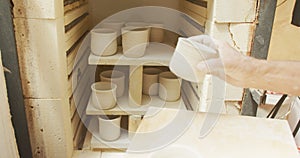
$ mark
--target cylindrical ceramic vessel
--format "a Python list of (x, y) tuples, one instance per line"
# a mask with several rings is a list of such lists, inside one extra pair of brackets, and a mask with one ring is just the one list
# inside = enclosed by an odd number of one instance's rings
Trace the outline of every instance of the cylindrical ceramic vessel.
[(179, 78), (177, 76), (170, 72), (163, 72), (159, 74), (159, 84), (160, 82), (159, 89), (159, 96), (160, 98), (169, 102), (177, 101), (180, 98), (181, 94), (181, 82)]
[(204, 45), (205, 44), (199, 44), (198, 46), (197, 42), (194, 42), (186, 38), (179, 38), (175, 51), (171, 59), (169, 66), (172, 72), (174, 73), (181, 78), (189, 81), (197, 83), (202, 82), (206, 74), (202, 72), (197, 69), (197, 64), (205, 59), (216, 58), (218, 57), (218, 53), (213, 49)]
[(143, 28), (149, 28), (149, 33), (148, 31), (149, 34), (147, 46), (149, 45), (150, 37), (151, 30), (150, 23), (142, 22), (128, 22), (124, 25), (127, 27)]
[(122, 28), (122, 38), (123, 52), (126, 57), (134, 58), (138, 58), (144, 56), (144, 54), (145, 54), (149, 39), (149, 28), (147, 27), (142, 28), (129, 26), (130, 27), (126, 27)]
[(122, 45), (121, 34), (121, 28), (124, 26), (124, 22), (103, 22), (105, 23), (101, 23), (100, 26), (101, 28), (105, 28), (114, 29), (116, 32), (117, 30), (117, 42), (120, 47)]
[(158, 24), (159, 23), (155, 24), (150, 24), (151, 29), (150, 34), (150, 42), (155, 42), (159, 43), (163, 42), (164, 38), (164, 25), (162, 24)]
[(100, 138), (106, 141), (114, 141), (118, 139), (121, 135), (121, 116), (100, 116), (98, 117), (99, 123), (99, 132)]
[(97, 28), (99, 29), (93, 29), (91, 32), (91, 49), (93, 54), (99, 56), (109, 56), (114, 55), (117, 51), (117, 33), (115, 30), (111, 29), (101, 28)]
[(104, 82), (111, 82), (117, 85), (116, 96), (119, 97), (123, 96), (125, 89), (125, 74), (123, 72), (115, 70), (106, 70), (108, 71), (104, 71), (100, 73), (100, 80)]
[(158, 95), (159, 81), (158, 75), (163, 71), (157, 68), (145, 68), (143, 71), (143, 94), (150, 95)]
[(95, 108), (101, 110), (114, 108), (116, 105), (116, 92), (117, 86), (118, 85), (107, 82), (97, 82), (91, 85), (92, 93), (92, 103)]

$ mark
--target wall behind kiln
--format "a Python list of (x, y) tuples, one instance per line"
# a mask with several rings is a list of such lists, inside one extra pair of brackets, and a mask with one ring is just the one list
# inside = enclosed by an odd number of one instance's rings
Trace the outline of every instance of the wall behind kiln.
[(92, 26), (96, 25), (104, 19), (111, 15), (112, 15), (120, 11), (125, 10), (131, 8), (143, 6), (159, 6), (171, 8), (179, 10), (179, 0), (112, 0), (114, 1), (108, 0), (88, 0), (89, 6), (89, 13), (91, 18)]
[(300, 61), (300, 55), (299, 51), (300, 47), (299, 42), (300, 38), (299, 33), (300, 35), (300, 27), (295, 26), (291, 24), (292, 15), (294, 6), (296, 1), (295, 0), (291, 0), (285, 2), (280, 5), (279, 4), (283, 1), (278, 1), (276, 10), (275, 14), (275, 18), (273, 26), (272, 35), (270, 43), (270, 47), (268, 56), (268, 60), (285, 60)]

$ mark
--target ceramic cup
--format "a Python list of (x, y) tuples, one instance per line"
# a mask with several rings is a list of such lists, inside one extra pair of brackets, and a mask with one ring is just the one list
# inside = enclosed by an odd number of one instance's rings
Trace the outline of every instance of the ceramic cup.
[(124, 22), (103, 22), (105, 23), (101, 23), (100, 26), (102, 28), (106, 28), (115, 29), (113, 30), (117, 31), (117, 37), (118, 35), (117, 39), (117, 42), (119, 46), (122, 45), (121, 34), (121, 29), (124, 25)]
[(94, 107), (100, 110), (109, 109), (114, 108), (116, 105), (116, 92), (117, 86), (116, 84), (112, 84), (108, 82), (97, 82), (91, 85), (92, 92), (92, 103)]
[(148, 31), (149, 35), (147, 46), (149, 46), (150, 37), (151, 31), (150, 23), (144, 22), (128, 22), (124, 25), (127, 27), (143, 28), (149, 28), (149, 33)]
[(159, 83), (158, 85), (159, 80), (158, 75), (163, 71), (157, 68), (145, 68), (143, 71), (143, 89), (142, 87), (143, 94), (150, 95), (158, 95)]
[(98, 29), (93, 29), (91, 32), (91, 49), (93, 54), (99, 56), (109, 56), (114, 55), (117, 51), (117, 33), (116, 31), (112, 29), (102, 28), (96, 28)]
[(218, 56), (217, 52), (213, 49), (204, 45), (200, 45), (193, 41), (186, 38), (179, 38), (175, 51), (171, 59), (170, 64), (170, 69), (173, 73), (182, 78), (189, 81), (194, 82), (202, 82), (205, 76), (205, 73), (200, 72), (197, 68), (197, 64), (201, 61), (208, 58), (214, 58)]
[(159, 43), (163, 42), (164, 38), (164, 25), (162, 24), (158, 24), (159, 23), (155, 24), (150, 24), (151, 29), (150, 34), (150, 42), (155, 42)]
[(104, 82), (111, 82), (117, 85), (116, 96), (119, 97), (123, 96), (125, 89), (125, 74), (122, 72), (115, 70), (108, 70), (106, 71), (102, 71), (104, 72), (100, 73), (100, 80)]
[(159, 96), (160, 98), (169, 102), (177, 101), (180, 98), (181, 94), (181, 83), (179, 78), (174, 74), (168, 71), (169, 72), (163, 72), (159, 74)]
[(147, 27), (138, 27), (128, 26), (130, 27), (126, 27), (122, 28), (122, 38), (123, 52), (126, 57), (134, 58), (138, 58), (144, 56), (144, 54), (145, 54), (149, 39), (149, 30), (151, 30)]
[(113, 141), (118, 139), (121, 135), (121, 126), (120, 128), (121, 122), (121, 116), (100, 116), (98, 117), (99, 123), (99, 132), (100, 138), (106, 141)]

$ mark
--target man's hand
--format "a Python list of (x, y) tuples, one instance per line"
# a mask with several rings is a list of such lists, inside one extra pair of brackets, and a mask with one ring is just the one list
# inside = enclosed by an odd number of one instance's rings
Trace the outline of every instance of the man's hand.
[(191, 40), (207, 46), (213, 49), (215, 49), (218, 54), (218, 58), (209, 58), (205, 60), (204, 60), (197, 65), (197, 68), (201, 71), (205, 73), (214, 75), (226, 81), (231, 84), (236, 86), (245, 87), (245, 82), (247, 81), (247, 77), (251, 74), (252, 70), (248, 67), (252, 65), (251, 62), (251, 58), (242, 54), (229, 45), (228, 43), (217, 40), (210, 37), (206, 35), (201, 35), (199, 36), (190, 37), (189, 40)]

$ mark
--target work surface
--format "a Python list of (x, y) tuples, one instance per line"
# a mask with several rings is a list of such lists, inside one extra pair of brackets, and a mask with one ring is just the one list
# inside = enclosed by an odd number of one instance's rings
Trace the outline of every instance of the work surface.
[[(265, 158), (269, 157), (274, 158), (299, 158), (296, 146), (287, 122), (283, 120), (275, 120), (249, 117), (241, 116), (221, 115), (214, 127), (206, 137), (200, 139), (199, 134), (207, 114), (201, 113), (196, 113), (187, 111), (171, 109), (165, 109), (151, 108), (143, 120), (138, 130), (138, 134), (134, 137), (125, 157), (135, 158), (154, 157), (187, 157), (191, 156), (195, 157), (212, 158)], [(149, 152), (135, 153), (131, 151), (138, 151), (140, 150), (148, 150)], [(160, 150), (150, 150), (151, 146)], [(176, 127), (176, 123), (178, 123), (178, 128)], [(182, 125), (188, 125), (185, 127)], [(176, 134), (180, 130), (182, 131)]]

